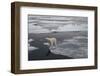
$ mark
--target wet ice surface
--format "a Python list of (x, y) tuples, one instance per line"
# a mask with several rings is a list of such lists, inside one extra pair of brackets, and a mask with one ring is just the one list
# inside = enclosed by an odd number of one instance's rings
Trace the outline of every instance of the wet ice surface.
[(59, 43), (56, 49), (55, 47), (54, 50), (52, 47), (51, 52), (53, 53), (62, 55), (67, 56), (74, 58), (87, 58), (88, 57), (87, 52), (87, 37), (83, 36), (77, 36), (70, 39), (66, 39), (62, 41), (64, 42)]
[[(51, 33), (36, 34), (29, 34), (29, 38), (32, 38), (33, 40), (40, 39), (44, 39), (49, 36), (50, 37), (55, 37), (57, 40), (57, 47), (55, 48), (51, 48), (50, 51), (54, 54), (56, 54), (66, 56), (74, 58), (72, 59), (77, 58), (87, 58), (88, 56), (88, 45), (87, 47), (88, 43), (88, 36), (87, 38), (88, 34), (87, 36), (87, 31), (73, 31), (69, 32), (65, 32)], [(45, 43), (45, 40), (42, 42)], [(31, 51), (35, 51), (36, 50), (31, 50)], [(31, 45), (31, 47), (35, 47), (33, 46)], [(42, 53), (45, 51), (41, 50), (42, 51), (44, 51)], [(30, 50), (28, 51), (30, 52)]]

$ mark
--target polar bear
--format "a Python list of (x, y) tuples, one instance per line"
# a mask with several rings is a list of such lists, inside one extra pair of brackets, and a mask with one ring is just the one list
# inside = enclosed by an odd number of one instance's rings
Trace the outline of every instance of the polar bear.
[(57, 39), (53, 37), (46, 37), (45, 39), (49, 41), (49, 44), (50, 48), (56, 48), (57, 46)]

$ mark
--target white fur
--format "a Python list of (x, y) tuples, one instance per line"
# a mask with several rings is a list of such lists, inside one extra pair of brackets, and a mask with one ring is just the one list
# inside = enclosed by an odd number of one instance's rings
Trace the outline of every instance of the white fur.
[(47, 39), (50, 43), (50, 48), (57, 47), (57, 39), (53, 37), (52, 38), (46, 37), (48, 38), (44, 38)]

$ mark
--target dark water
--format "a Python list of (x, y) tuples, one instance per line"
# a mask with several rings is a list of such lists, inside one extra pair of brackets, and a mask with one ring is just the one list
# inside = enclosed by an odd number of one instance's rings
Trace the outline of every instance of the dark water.
[[(75, 32), (71, 31), (73, 32), (62, 32), (50, 33), (34, 34), (30, 34), (28, 35), (28, 39), (32, 39), (35, 40), (31, 42), (30, 45), (31, 46), (36, 47), (39, 49), (30, 50), (32, 51), (28, 50), (28, 60), (41, 60), (56, 59), (68, 59), (83, 58), (87, 58), (88, 56), (88, 52), (87, 54), (88, 50), (87, 52), (88, 48), (87, 49), (88, 45), (87, 47), (88, 43), (88, 36), (86, 31), (73, 31)], [(45, 38), (47, 37), (55, 37), (57, 40), (57, 48), (53, 49), (48, 49), (50, 48), (42, 43), (48, 42)]]

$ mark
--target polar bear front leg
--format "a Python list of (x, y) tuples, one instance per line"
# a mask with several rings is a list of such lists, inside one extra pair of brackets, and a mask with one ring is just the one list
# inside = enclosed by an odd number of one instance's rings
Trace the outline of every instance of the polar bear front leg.
[(54, 44), (56, 48), (57, 46), (57, 40), (55, 38)]
[(53, 41), (54, 40), (50, 39), (50, 48), (53, 48)]

